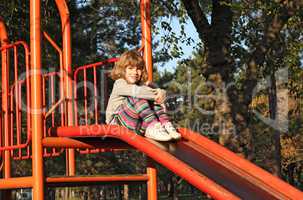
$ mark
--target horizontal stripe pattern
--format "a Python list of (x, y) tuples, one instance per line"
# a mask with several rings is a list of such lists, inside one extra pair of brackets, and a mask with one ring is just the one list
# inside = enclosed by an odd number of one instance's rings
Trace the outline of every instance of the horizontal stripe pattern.
[(161, 105), (156, 105), (146, 99), (142, 99), (134, 97), (127, 97), (124, 104), (120, 105), (114, 115), (113, 120), (114, 123), (121, 125), (131, 130), (140, 135), (144, 135), (145, 131), (148, 126), (158, 122), (164, 123), (170, 120), (165, 111)]

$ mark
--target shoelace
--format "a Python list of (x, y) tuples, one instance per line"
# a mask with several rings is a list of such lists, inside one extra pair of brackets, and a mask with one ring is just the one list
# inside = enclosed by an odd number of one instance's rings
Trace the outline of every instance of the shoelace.
[[(163, 132), (167, 130), (159, 123), (158, 123), (154, 125), (155, 127), (155, 128), (159, 129), (159, 131)], [(160, 132), (156, 131), (156, 133), (161, 134)]]
[(170, 126), (166, 126), (166, 129), (170, 131), (176, 131), (176, 129), (174, 127)]

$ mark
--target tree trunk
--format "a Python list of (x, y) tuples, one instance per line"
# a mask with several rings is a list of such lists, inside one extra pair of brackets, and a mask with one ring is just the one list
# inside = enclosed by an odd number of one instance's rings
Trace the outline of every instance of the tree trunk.
[[(219, 134), (219, 143), (226, 146), (233, 151), (250, 160), (253, 158), (253, 151), (252, 142), (253, 138), (252, 133), (250, 127), (250, 122), (251, 114), (249, 111), (249, 106), (251, 99), (248, 101), (243, 101), (244, 94), (239, 93), (236, 88), (231, 77), (227, 75), (222, 75), (221, 73), (217, 73), (209, 76), (209, 80), (216, 86), (217, 90), (216, 95), (218, 98), (216, 100), (215, 123), (219, 124), (220, 129)], [(227, 68), (227, 63), (221, 67), (223, 68)]]
[(128, 200), (129, 198), (129, 186), (125, 184), (123, 187), (123, 200)]
[(218, 131), (219, 136), (218, 140), (221, 145), (228, 145), (232, 136), (233, 132), (232, 130), (234, 126), (232, 121), (231, 114), (231, 110), (229, 100), (225, 92), (225, 88), (224, 83), (220, 74), (213, 74), (209, 76), (208, 81), (210, 81), (213, 85), (215, 87), (213, 91), (215, 97), (216, 97), (215, 101), (214, 122), (214, 126)]
[[(273, 68), (271, 71), (270, 78), (269, 97), (269, 108), (270, 118), (274, 121), (276, 121), (277, 113), (277, 92), (276, 81), (275, 72)], [(274, 168), (273, 174), (274, 174), (279, 177), (281, 177), (281, 150), (280, 135), (280, 131), (278, 130), (274, 130), (274, 135), (273, 135), (275, 151), (274, 156), (275, 154), (275, 161), (273, 165), (273, 170)], [(279, 106), (282, 106), (280, 102)]]
[[(232, 150), (243, 152), (248, 159), (252, 159), (253, 155), (253, 148), (252, 144), (253, 136), (250, 129), (250, 117), (249, 106), (252, 100), (253, 96), (252, 92), (257, 83), (257, 79), (258, 71), (266, 60), (266, 55), (271, 48), (273, 43), (278, 37), (283, 27), (299, 7), (301, 1), (289, 2), (281, 1), (281, 5), (274, 14), (269, 17), (265, 24), (263, 37), (256, 44), (254, 52), (251, 55), (247, 63), (246, 75), (243, 87), (239, 90), (235, 87), (231, 87), (221, 98), (216, 104), (217, 107), (216, 116), (215, 116), (217, 123), (221, 124), (222, 120), (225, 124), (225, 128), (222, 129), (222, 133), (219, 140), (223, 144), (238, 144), (233, 146)], [(211, 1), (212, 12), (211, 13), (211, 22), (209, 22), (207, 15), (203, 12), (203, 8), (198, 0), (182, 0), (183, 4), (197, 31), (201, 40), (204, 45), (204, 49), (207, 55), (207, 67), (203, 67), (203, 75), (208, 79), (213, 80), (217, 88), (222, 88), (222, 83), (229, 84), (234, 82), (233, 75), (235, 68), (234, 60), (230, 51), (232, 38), (233, 16), (232, 8), (228, 5), (233, 2), (229, 0), (223, 2), (219, 1)], [(236, 137), (232, 137), (231, 130), (237, 133)], [(276, 140), (280, 139), (276, 136)]]
[(142, 186), (139, 186), (138, 195), (138, 199), (141, 200), (143, 199), (142, 192)]
[(294, 185), (294, 170), (296, 165), (294, 164), (296, 163), (290, 163), (287, 167), (287, 172), (288, 180), (289, 184)]

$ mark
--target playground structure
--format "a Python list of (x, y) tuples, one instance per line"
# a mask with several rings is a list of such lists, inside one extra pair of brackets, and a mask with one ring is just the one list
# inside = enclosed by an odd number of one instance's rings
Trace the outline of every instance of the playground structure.
[[(30, 46), (21, 40), (10, 44), (4, 23), (5, 19), (0, 19), (1, 58), (2, 64), (2, 104), (0, 148), (2, 158), (1, 163), (1, 169), (3, 176), (0, 180), (0, 190), (7, 190), (21, 188), (32, 188), (33, 200), (43, 200), (45, 187), (86, 185), (100, 183), (128, 183), (135, 182), (147, 184), (147, 196), (149, 200), (157, 200), (157, 189), (156, 170), (153, 165), (154, 160), (181, 177), (200, 190), (216, 199), (292, 199), (296, 200), (303, 199), (303, 193), (274, 176), (197, 133), (184, 128), (179, 129), (183, 139), (173, 144), (175, 149), (171, 150), (163, 148), (163, 143), (153, 142), (130, 131), (123, 127), (101, 124), (100, 107), (98, 97), (98, 91), (103, 91), (102, 105), (106, 105), (106, 94), (108, 94), (106, 82), (106, 73), (102, 72), (104, 79), (102, 86), (96, 75), (110, 63), (115, 63), (116, 58), (80, 67), (73, 71), (71, 57), (71, 36), (69, 13), (65, 0), (55, 0), (61, 17), (62, 35), (62, 49), (55, 43), (47, 33), (41, 31), (40, 22), (41, 18), (40, 14), (41, 0), (30, 0)], [(75, 157), (77, 151), (84, 154), (119, 150), (129, 148), (134, 148), (150, 157), (145, 174), (130, 175), (90, 176), (76, 175)], [(149, 75), (148, 79), (152, 81), (152, 58), (150, 8), (150, 0), (140, 0), (142, 35), (142, 49)], [(60, 72), (41, 73), (41, 46), (42, 34), (58, 52), (60, 63)], [(61, 177), (46, 177), (42, 158), (58, 156), (66, 152), (66, 175)], [(11, 177), (11, 160), (23, 160), (32, 158), (32, 175), (25, 177)], [(13, 52), (14, 62), (14, 80), (9, 80), (9, 71), (10, 67), (9, 52)], [(24, 53), (24, 61), (25, 69), (19, 69), (18, 53), (21, 48)], [(80, 80), (83, 85), (83, 90), (79, 95), (78, 84)], [(91, 84), (94, 91), (87, 91), (87, 84)], [(83, 109), (84, 116), (78, 116), (78, 109)], [(93, 104), (93, 112), (89, 112), (88, 106)], [(26, 75), (22, 78), (18, 77), (21, 71)], [(9, 191), (4, 198), (10, 200)], [(59, 98), (55, 95), (58, 87)], [(46, 104), (53, 105), (46, 109)], [(50, 95), (50, 98), (46, 98), (46, 94)], [(25, 117), (25, 123), (21, 120)]]

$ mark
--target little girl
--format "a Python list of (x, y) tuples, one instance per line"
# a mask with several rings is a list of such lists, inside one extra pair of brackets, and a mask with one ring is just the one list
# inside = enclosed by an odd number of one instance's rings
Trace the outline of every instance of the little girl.
[(155, 89), (143, 84), (147, 82), (147, 73), (143, 59), (137, 51), (127, 51), (121, 55), (120, 59), (116, 63), (111, 73), (111, 78), (115, 81), (112, 92), (110, 96), (106, 111), (106, 124), (118, 124), (124, 126), (140, 135), (159, 141), (168, 141), (172, 139), (180, 139), (181, 135), (176, 130), (170, 121), (161, 104), (163, 104), (166, 97), (166, 91), (159, 88)]

